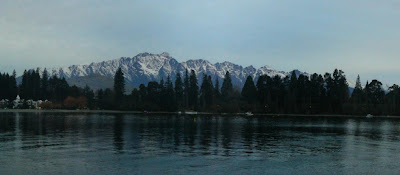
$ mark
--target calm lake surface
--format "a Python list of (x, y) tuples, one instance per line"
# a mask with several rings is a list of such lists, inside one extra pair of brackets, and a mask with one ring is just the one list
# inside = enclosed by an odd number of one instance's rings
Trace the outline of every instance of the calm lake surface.
[(145, 174), (400, 174), (400, 119), (383, 119), (316, 117), (255, 117), (152, 115), (111, 114), (33, 113), (0, 113), (0, 174)]

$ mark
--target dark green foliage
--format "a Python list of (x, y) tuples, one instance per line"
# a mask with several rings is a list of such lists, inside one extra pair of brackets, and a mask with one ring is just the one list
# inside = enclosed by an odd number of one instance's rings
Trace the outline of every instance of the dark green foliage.
[(70, 87), (66, 81), (65, 78), (59, 78), (56, 76), (54, 76), (49, 79), (49, 93), (48, 91), (49, 100), (56, 103), (61, 103), (70, 95), (67, 93), (70, 88)]
[(156, 111), (195, 110), (213, 112), (245, 112), (249, 111), (265, 113), (336, 114), (377, 114), (400, 115), (400, 87), (396, 85), (391, 86), (386, 94), (382, 87), (382, 83), (374, 79), (363, 88), (359, 76), (353, 93), (349, 95), (349, 90), (346, 78), (343, 71), (335, 69), (332, 74), (328, 73), (321, 75), (315, 73), (309, 76), (296, 74), (294, 70), (290, 76), (282, 78), (278, 76), (270, 77), (266, 75), (260, 75), (255, 86), (252, 76), (248, 76), (242, 91), (233, 87), (229, 72), (227, 72), (220, 89), (218, 77), (213, 87), (212, 77), (208, 75), (203, 75), (200, 88), (198, 86), (198, 80), (194, 70), (186, 71), (183, 81), (181, 76), (178, 72), (174, 81), (168, 76), (166, 80), (163, 79), (159, 82), (148, 82), (147, 86), (142, 84), (128, 95), (124, 94), (125, 83), (122, 71), (119, 69), (115, 76), (114, 90), (110, 89), (101, 89), (94, 93), (87, 85), (84, 89), (76, 86), (69, 86), (65, 79), (55, 76), (49, 78), (45, 69), (40, 77), (39, 70), (24, 71), (19, 89), (16, 84), (16, 75), (0, 74), (0, 99), (14, 100), (18, 92), (22, 99), (44, 100), (48, 99), (62, 109), (64, 100), (68, 97), (77, 98), (84, 97), (87, 102), (87, 108), (94, 109)]
[(40, 83), (40, 91), (41, 99), (45, 100), (46, 99), (48, 98), (49, 85), (48, 80), (49, 79), (47, 69), (44, 69)]
[(104, 90), (98, 90), (98, 108), (102, 109), (106, 109), (110, 110), (111, 109), (115, 109), (116, 107), (115, 103), (114, 102), (114, 92), (110, 89), (108, 88), (103, 91)]
[(124, 75), (121, 69), (122, 68), (119, 68), (116, 73), (114, 77), (114, 84), (115, 102), (117, 106), (120, 106), (121, 104), (124, 96), (125, 90), (125, 80)]
[(400, 87), (397, 85), (395, 84), (390, 87), (389, 86), (389, 90), (388, 94), (385, 97), (385, 101), (386, 107), (385, 111), (387, 112), (389, 111), (393, 114), (400, 114)]
[(189, 101), (190, 85), (188, 72), (187, 68), (185, 72), (184, 83), (184, 106), (185, 108), (189, 108)]
[(201, 84), (200, 93), (200, 104), (203, 109), (207, 109), (208, 108), (212, 105), (213, 105), (213, 100), (214, 88), (212, 82), (211, 77), (206, 75), (203, 75), (202, 86)]
[(227, 71), (225, 75), (223, 83), (221, 89), (221, 94), (224, 99), (229, 99), (232, 95), (233, 91), (233, 87), (232, 82), (229, 71)]
[(89, 86), (85, 86), (85, 88), (83, 90), (83, 96), (86, 97), (88, 105), (87, 107), (90, 109), (94, 109), (96, 105), (94, 97), (95, 97), (95, 95), (92, 89), (91, 90)]
[(173, 86), (172, 81), (168, 75), (167, 80), (165, 83), (164, 89), (162, 92), (161, 98), (163, 99), (163, 104), (165, 104), (161, 107), (164, 109), (166, 109), (166, 111), (175, 111), (177, 107), (176, 106), (175, 91)]
[(182, 109), (184, 106), (184, 100), (185, 102), (184, 95), (184, 86), (182, 81), (181, 74), (179, 73), (177, 73), (175, 83), (175, 94), (176, 104), (179, 109)]
[(361, 103), (363, 99), (363, 90), (360, 79), (360, 78), (359, 74), (356, 81), (356, 84), (353, 91), (351, 98), (351, 100), (352, 102), (358, 104), (356, 103)]
[(191, 70), (191, 73), (189, 79), (189, 96), (188, 94), (189, 100), (189, 108), (196, 110), (197, 110), (198, 104), (198, 96), (199, 92), (198, 82), (195, 71), (193, 70)]
[(17, 95), (17, 89), (15, 75), (15, 71), (11, 77), (8, 73), (6, 74), (0, 74), (0, 100), (3, 99), (14, 100)]
[(256, 101), (257, 95), (257, 89), (255, 85), (252, 77), (250, 76), (248, 76), (245, 83), (241, 93), (242, 97), (243, 100), (250, 104), (252, 104)]
[(218, 77), (217, 77), (215, 81), (214, 92), (215, 97), (216, 99), (220, 99), (221, 95), (220, 89), (220, 85)]
[(20, 94), (21, 98), (28, 99), (38, 100), (40, 97), (41, 93), (41, 89), (40, 87), (41, 83), (40, 79), (39, 68), (38, 70), (34, 71), (36, 70), (24, 71), (22, 78), (22, 83), (20, 87)]
[(380, 81), (376, 80), (372, 80), (365, 88), (365, 92), (367, 99), (367, 103), (370, 104), (375, 105), (383, 103), (384, 96), (385, 94), (382, 88), (382, 84)]

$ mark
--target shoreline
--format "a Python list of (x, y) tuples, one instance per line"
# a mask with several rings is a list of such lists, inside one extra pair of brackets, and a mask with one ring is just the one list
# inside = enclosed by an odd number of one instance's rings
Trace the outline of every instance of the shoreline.
[[(180, 112), (182, 113), (176, 112), (152, 112), (134, 111), (130, 111), (108, 110), (67, 110), (63, 109), (49, 110), (26, 109), (25, 109), (5, 109), (0, 111), (0, 113), (99, 113), (122, 114), (147, 114), (151, 115), (151, 114), (184, 115), (219, 115), (224, 116), (228, 115), (241, 116), (248, 116), (244, 113), (221, 113), (199, 112)], [(354, 115), (332, 114), (259, 114), (255, 113), (253, 116), (258, 117), (256, 116), (273, 117), (320, 117), (353, 118), (365, 118), (365, 115)], [(400, 116), (386, 115), (379, 115), (372, 118), (400, 118)]]

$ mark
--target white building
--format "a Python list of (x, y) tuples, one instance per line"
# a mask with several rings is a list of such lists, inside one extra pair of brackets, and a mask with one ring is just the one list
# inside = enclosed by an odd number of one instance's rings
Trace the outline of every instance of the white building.
[(23, 105), (23, 101), (25, 100), (21, 100), (19, 95), (18, 94), (16, 98), (13, 102), (13, 107), (14, 109), (19, 107)]

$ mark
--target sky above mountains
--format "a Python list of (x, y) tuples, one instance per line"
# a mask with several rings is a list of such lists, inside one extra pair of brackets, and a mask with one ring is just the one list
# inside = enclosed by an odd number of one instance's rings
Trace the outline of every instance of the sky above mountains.
[(336, 68), (342, 68), (349, 79), (355, 79), (358, 73), (364, 81), (376, 78), (387, 84), (400, 83), (400, 2), (395, 0), (380, 1), (376, 0), (339, 0), (331, 1), (309, 0), (299, 0), (209, 1), (170, 0), (166, 1), (138, 1), (128, 0), (112, 1), (100, 0), (41, 1), (3, 0), (0, 4), (0, 71), (11, 71), (15, 68), (18, 72), (35, 67), (56, 67), (95, 62), (129, 56), (130, 57), (142, 52), (158, 53), (167, 52), (179, 61), (191, 59), (206, 59), (214, 63), (228, 61), (246, 66), (251, 65), (258, 67), (268, 65), (278, 70), (288, 71), (297, 69), (311, 73), (331, 72)]

